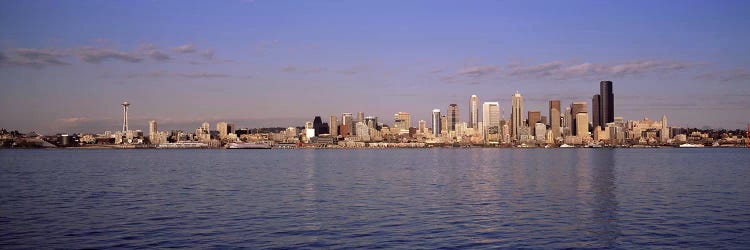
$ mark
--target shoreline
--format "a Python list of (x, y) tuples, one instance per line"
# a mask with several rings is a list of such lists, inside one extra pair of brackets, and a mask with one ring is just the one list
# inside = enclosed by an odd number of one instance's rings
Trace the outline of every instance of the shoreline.
[(718, 149), (741, 148), (749, 148), (745, 145), (731, 146), (725, 146), (685, 147), (681, 147), (677, 146), (640, 146), (592, 147), (506, 147), (482, 147), (478, 146), (462, 147), (452, 147), (448, 146), (442, 147), (295, 147), (291, 148), (287, 147), (281, 148), (255, 149), (232, 149), (220, 147), (218, 148), (169, 148), (147, 147), (130, 147), (108, 146), (95, 146), (73, 147), (39, 148), (28, 147), (6, 148), (0, 148), (0, 150), (12, 150), (16, 149), (23, 150), (37, 150), (41, 149), (48, 150), (95, 150), (99, 149), (118, 150), (193, 150), (197, 149), (206, 150), (227, 150), (234, 151), (257, 150), (355, 150), (378, 149), (390, 150), (407, 149), (527, 149), (531, 150), (536, 149), (544, 149), (548, 150), (553, 149), (605, 149), (609, 150), (614, 149), (670, 149), (674, 148), (681, 149)]

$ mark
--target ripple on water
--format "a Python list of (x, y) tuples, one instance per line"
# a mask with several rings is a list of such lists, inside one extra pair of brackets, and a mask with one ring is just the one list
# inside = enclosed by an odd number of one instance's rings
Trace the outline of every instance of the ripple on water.
[(186, 150), (46, 150), (0, 150), (4, 165), (0, 167), (0, 243), (5, 248), (325, 248), (595, 248), (746, 248), (750, 242), (750, 174), (746, 165), (750, 155), (741, 150), (694, 150), (687, 154), (678, 149), (551, 150), (479, 149), (432, 149), (428, 150), (285, 150), (262, 151)]

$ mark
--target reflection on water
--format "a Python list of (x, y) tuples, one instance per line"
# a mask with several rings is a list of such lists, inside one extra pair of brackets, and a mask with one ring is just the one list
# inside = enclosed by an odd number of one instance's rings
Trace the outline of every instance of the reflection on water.
[(683, 151), (679, 150), (507, 149), (406, 149), (402, 150), (282, 150), (260, 151), (196, 150), (153, 151), (149, 150), (52, 150), (0, 151), (0, 244), (7, 247), (38, 248), (42, 247), (63, 248), (163, 248), (170, 247), (223, 248), (231, 246), (258, 248), (631, 248), (658, 247), (704, 248), (742, 248), (750, 244), (750, 185), (747, 165), (750, 154), (732, 149)]
[(616, 247), (616, 242), (619, 232), (617, 217), (618, 207), (618, 201), (615, 193), (616, 189), (615, 166), (616, 166), (614, 150), (603, 150), (594, 154), (590, 154), (591, 160), (588, 166), (592, 169), (591, 174), (592, 183), (591, 188), (593, 193), (592, 200), (593, 205), (592, 208), (593, 212), (592, 221), (594, 221), (595, 229), (593, 233), (601, 246), (610, 247)]

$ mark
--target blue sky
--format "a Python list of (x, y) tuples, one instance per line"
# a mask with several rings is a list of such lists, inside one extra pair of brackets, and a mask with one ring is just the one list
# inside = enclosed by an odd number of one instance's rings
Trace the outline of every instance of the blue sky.
[(499, 101), (507, 119), (510, 115), (510, 97), (517, 89), (526, 97), (526, 110), (547, 110), (547, 100), (560, 98), (565, 106), (577, 100), (590, 102), (600, 80), (614, 80), (616, 115), (631, 120), (646, 118), (659, 119), (665, 113), (673, 126), (743, 128), (750, 120), (750, 17), (750, 1), (286, 1), (0, 1), (0, 127), (46, 133), (116, 130), (121, 122), (119, 102), (131, 101), (131, 128), (146, 130), (147, 120), (156, 119), (162, 129), (194, 129), (203, 121), (228, 121), (244, 127), (300, 125), (311, 117), (362, 111), (390, 124), (394, 113), (401, 111), (413, 113), (413, 127), (419, 119), (428, 120), (432, 108), (446, 109), (449, 103), (458, 103), (464, 120), (468, 119), (469, 96), (476, 93), (482, 101)]

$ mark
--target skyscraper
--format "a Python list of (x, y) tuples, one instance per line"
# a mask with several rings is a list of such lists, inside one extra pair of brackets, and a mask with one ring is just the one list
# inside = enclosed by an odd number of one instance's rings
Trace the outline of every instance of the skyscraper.
[(418, 129), (419, 133), (423, 134), (424, 133), (426, 132), (426, 121), (422, 120), (421, 119), (418, 123)]
[(152, 142), (154, 142), (157, 136), (157, 130), (158, 132), (157, 123), (155, 120), (151, 120), (150, 122), (149, 120), (149, 140)]
[(448, 120), (446, 115), (441, 115), (441, 132), (449, 133), (448, 126)]
[(363, 122), (364, 124), (365, 120), (364, 121), (365, 117), (365, 116), (363, 112), (358, 112), (357, 115), (357, 122)]
[(364, 119), (364, 123), (370, 128), (372, 129), (379, 130), (378, 125), (378, 118), (374, 116), (366, 116)]
[(483, 114), (482, 119), (484, 140), (488, 142), (498, 142), (500, 138), (500, 111), (499, 102), (483, 102)]
[(210, 124), (208, 122), (204, 122), (203, 124), (202, 122), (201, 128), (204, 132), (209, 133), (210, 133)]
[(593, 127), (596, 128), (597, 126), (601, 129), (605, 128), (604, 127), (600, 122), (602, 112), (601, 105), (601, 95), (597, 94), (593, 96), (592, 101), (592, 113)]
[(531, 127), (535, 125), (537, 123), (541, 122), (541, 112), (539, 111), (534, 110), (532, 111), (528, 111), (528, 125)]
[(661, 130), (660, 132), (661, 138), (660, 138), (662, 143), (667, 143), (667, 142), (670, 138), (670, 133), (666, 114), (665, 113), (662, 117), (661, 125)]
[(564, 112), (561, 114), (563, 114), (563, 118), (562, 118), (564, 126), (563, 131), (563, 135), (567, 137), (572, 135), (572, 127), (573, 129), (572, 122), (573, 120), (571, 116), (572, 112), (571, 107), (566, 107)]
[[(527, 116), (528, 122), (528, 126), (530, 129), (531, 134), (534, 135), (536, 134), (536, 123), (540, 123), (541, 121), (541, 112), (539, 111), (528, 111), (528, 118)], [(546, 132), (546, 127), (545, 130)]]
[(589, 130), (588, 129), (588, 113), (584, 112), (580, 113), (576, 113), (576, 136), (582, 139), (583, 140), (588, 137)]
[(433, 109), (432, 114), (432, 127), (433, 135), (438, 136), (441, 134), (441, 118), (440, 109)]
[(448, 125), (447, 130), (450, 131), (454, 131), (456, 130), (456, 126), (459, 122), (459, 109), (457, 104), (450, 104), (448, 108), (447, 117), (448, 121)]
[(129, 130), (128, 125), (128, 113), (127, 113), (129, 105), (131, 105), (126, 101), (121, 104), (123, 107), (123, 126), (122, 131), (125, 132)]
[(477, 95), (472, 95), (470, 99), (470, 117), (469, 128), (472, 128), (476, 130), (478, 128), (479, 116), (479, 105), (478, 100), (479, 102)]
[(399, 112), (395, 114), (394, 115), (394, 126), (398, 128), (403, 132), (404, 131), (408, 131), (411, 126), (411, 124), (410, 113), (404, 112)]
[(348, 131), (348, 135), (354, 135), (355, 131), (355, 127), (354, 126), (352, 113), (342, 113), (342, 125), (344, 125), (346, 126)]
[(511, 130), (512, 134), (511, 135), (513, 139), (518, 140), (520, 139), (520, 129), (523, 124), (523, 116), (522, 118), (523, 110), (523, 98), (521, 94), (517, 91), (512, 97), (512, 103), (511, 126)]
[[(586, 124), (586, 131), (588, 131), (588, 120), (585, 121), (585, 123), (579, 123), (577, 114), (581, 113), (585, 113), (587, 114), (587, 103), (585, 102), (573, 102), (571, 105), (571, 129), (572, 135), (578, 136), (577, 132), (579, 131), (578, 125), (581, 124)], [(588, 119), (588, 114), (587, 116), (586, 114), (586, 119)]]
[(553, 139), (560, 137), (560, 133), (561, 111), (560, 100), (550, 100), (549, 105), (550, 128), (552, 131)]
[(222, 139), (226, 138), (229, 132), (228, 131), (228, 124), (225, 122), (218, 122), (216, 126), (216, 128), (219, 133), (219, 138)]
[(337, 137), (338, 135), (338, 125), (337, 116), (333, 115), (330, 116), (329, 125), (329, 133), (332, 135), (330, 136)]
[(600, 81), (600, 106), (599, 110), (600, 116), (599, 123), (598, 125), (603, 128), (606, 126), (606, 123), (614, 122), (614, 97), (613, 92), (612, 81)]
[(322, 118), (319, 116), (315, 116), (313, 123), (314, 135), (315, 136), (317, 137), (318, 136), (321, 134), (327, 134), (329, 133), (328, 128), (328, 124), (322, 122)]

